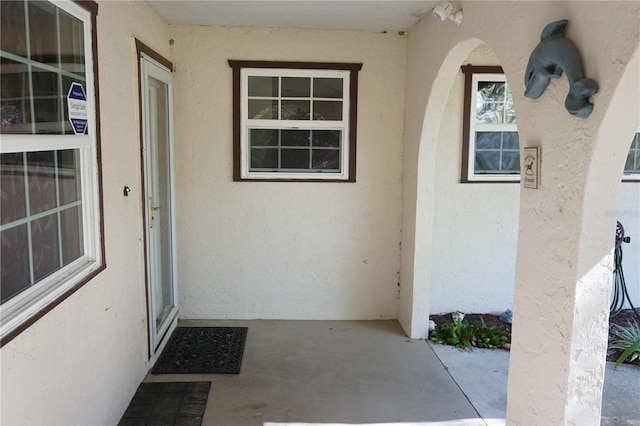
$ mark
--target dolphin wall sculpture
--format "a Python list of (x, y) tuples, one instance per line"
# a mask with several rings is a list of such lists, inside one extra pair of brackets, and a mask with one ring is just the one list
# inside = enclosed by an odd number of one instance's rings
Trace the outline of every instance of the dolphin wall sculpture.
[(594, 80), (584, 77), (581, 58), (574, 44), (563, 35), (569, 20), (562, 20), (548, 24), (543, 30), (540, 42), (530, 55), (525, 76), (525, 96), (534, 99), (541, 96), (549, 84), (551, 78), (559, 78), (564, 72), (568, 78), (570, 89), (565, 101), (565, 107), (569, 113), (577, 117), (584, 118), (588, 117), (592, 111), (593, 105), (587, 99), (598, 91), (598, 85)]

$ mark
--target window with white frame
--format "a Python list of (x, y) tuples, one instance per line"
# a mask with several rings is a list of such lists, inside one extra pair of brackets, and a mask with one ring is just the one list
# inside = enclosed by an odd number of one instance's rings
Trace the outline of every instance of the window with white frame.
[(465, 75), (465, 107), (463, 135), (463, 166), (461, 182), (511, 181), (516, 182), (520, 179), (519, 143), (514, 105), (510, 87), (500, 67), (482, 67), (466, 66), (462, 68)]
[[(47, 1), (1, 1), (0, 96), (2, 145), (0, 155), (0, 230), (1, 238), (0, 337), (3, 345), (104, 268), (101, 225), (97, 122), (93, 57), (96, 6), (94, 2)], [(69, 120), (69, 106), (72, 102), (78, 109)], [(86, 120), (80, 116), (86, 112)]]
[(234, 180), (355, 181), (356, 114), (357, 73), (362, 64), (288, 63), (244, 61), (228, 61), (234, 71)]
[(628, 181), (640, 181), (640, 128), (632, 140), (631, 146), (625, 164), (624, 172), (623, 176), (623, 180)]

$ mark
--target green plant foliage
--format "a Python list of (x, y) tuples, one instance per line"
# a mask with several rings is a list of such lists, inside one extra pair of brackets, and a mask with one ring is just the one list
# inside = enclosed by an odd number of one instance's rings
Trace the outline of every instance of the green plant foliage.
[(483, 319), (480, 324), (472, 324), (465, 320), (461, 320), (455, 319), (453, 324), (447, 323), (434, 329), (429, 338), (436, 343), (454, 346), (458, 348), (465, 348), (472, 352), (474, 347), (496, 349), (494, 348), (501, 347), (510, 342), (510, 337), (496, 326), (487, 327)]
[(618, 325), (613, 325), (613, 334), (617, 337), (609, 345), (609, 349), (616, 349), (623, 350), (623, 352), (617, 360), (615, 366), (617, 368), (621, 364), (626, 361), (630, 363), (640, 359), (640, 327), (634, 320), (633, 322), (629, 322), (627, 327), (623, 327)]

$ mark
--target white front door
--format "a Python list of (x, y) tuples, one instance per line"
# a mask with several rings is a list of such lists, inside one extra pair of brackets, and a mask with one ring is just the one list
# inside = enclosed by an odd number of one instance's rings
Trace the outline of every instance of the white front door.
[(144, 199), (146, 239), (146, 264), (149, 334), (151, 356), (156, 351), (163, 337), (177, 315), (178, 306), (177, 301), (174, 233), (173, 188), (172, 99), (172, 75), (170, 71), (142, 53), (140, 61), (142, 92), (144, 187)]

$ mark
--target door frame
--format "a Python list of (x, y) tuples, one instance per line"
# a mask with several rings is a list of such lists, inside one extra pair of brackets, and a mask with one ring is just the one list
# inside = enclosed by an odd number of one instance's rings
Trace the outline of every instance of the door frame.
[[(150, 261), (149, 257), (150, 245), (148, 234), (149, 219), (147, 191), (147, 160), (145, 150), (145, 130), (146, 110), (144, 106), (146, 85), (143, 79), (143, 72), (142, 61), (145, 60), (173, 74), (174, 69), (173, 64), (161, 55), (135, 38), (137, 55), (139, 102), (140, 145), (141, 189), (140, 193), (143, 231), (144, 281), (146, 300), (147, 342), (149, 359), (154, 358), (160, 353), (177, 324), (179, 314), (177, 284), (177, 257), (175, 231), (175, 200), (174, 167), (173, 155), (174, 151), (173, 130), (173, 123), (169, 123), (169, 174), (168, 178), (170, 189), (170, 224), (172, 247), (171, 253), (172, 262), (173, 298), (175, 307), (169, 315), (164, 325), (154, 337), (152, 319), (153, 315), (152, 304)], [(173, 118), (173, 97), (170, 90), (168, 104), (170, 117)]]

